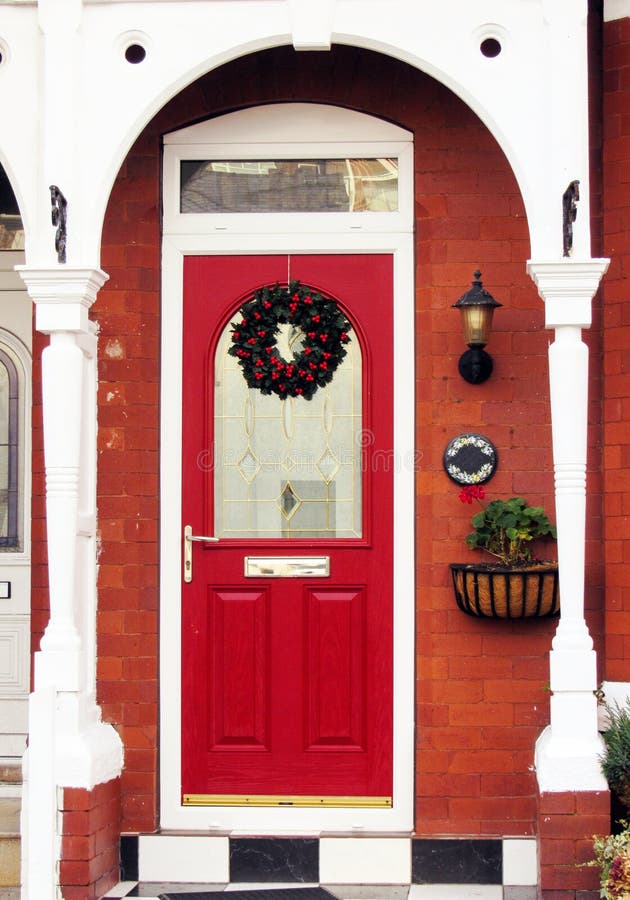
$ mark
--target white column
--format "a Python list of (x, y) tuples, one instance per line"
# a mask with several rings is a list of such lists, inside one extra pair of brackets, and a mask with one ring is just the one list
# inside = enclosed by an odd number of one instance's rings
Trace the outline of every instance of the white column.
[(56, 804), (41, 806), (37, 798), (55, 796), (57, 787), (80, 787), (90, 789), (121, 774), (123, 745), (113, 727), (102, 722), (95, 695), (96, 621), (96, 336), (87, 313), (107, 275), (98, 269), (65, 267), (38, 269), (26, 266), (18, 269), (36, 306), (36, 328), (51, 337), (42, 357), (42, 382), (50, 615), (39, 652), (35, 654), (34, 690), (30, 699), (30, 737), (27, 764), (25, 846), (23, 857), (23, 897), (35, 900), (56, 896), (60, 835)]
[(582, 340), (582, 329), (591, 325), (591, 302), (608, 264), (606, 259), (575, 260), (567, 258), (556, 262), (528, 262), (528, 271), (545, 303), (546, 327), (555, 329), (555, 338), (549, 349), (549, 369), (559, 573), (561, 604), (561, 615), (550, 654), (551, 722), (539, 739), (536, 749), (536, 769), (540, 791), (591, 790), (607, 789), (598, 760), (603, 747), (597, 730), (596, 656), (584, 616), (584, 586), (588, 381), (588, 349)]

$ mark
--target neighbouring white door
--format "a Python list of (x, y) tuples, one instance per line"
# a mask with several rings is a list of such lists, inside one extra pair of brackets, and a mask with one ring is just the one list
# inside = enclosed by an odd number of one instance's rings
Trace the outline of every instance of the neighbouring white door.
[(0, 250), (0, 761), (9, 761), (21, 757), (25, 749), (28, 726), (28, 699), (30, 684), (30, 622), (31, 592), (30, 553), (31, 441), (31, 368), (32, 304), (20, 278), (14, 270), (15, 265), (23, 263), (23, 251)]

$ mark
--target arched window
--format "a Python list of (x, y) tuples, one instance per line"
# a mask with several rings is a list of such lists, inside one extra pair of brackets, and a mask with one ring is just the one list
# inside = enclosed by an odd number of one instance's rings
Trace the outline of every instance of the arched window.
[(0, 347), (0, 548), (18, 549), (19, 545), (19, 494), (18, 490), (19, 478), (18, 440), (19, 430), (19, 381), (16, 365), (8, 354)]

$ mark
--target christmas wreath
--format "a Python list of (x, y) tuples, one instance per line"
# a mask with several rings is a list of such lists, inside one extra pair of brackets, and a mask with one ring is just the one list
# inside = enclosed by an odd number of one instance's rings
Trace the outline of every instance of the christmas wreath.
[[(334, 300), (324, 296), (294, 280), (286, 287), (278, 284), (264, 287), (254, 292), (253, 298), (244, 303), (239, 310), (241, 322), (232, 322), (232, 343), (228, 350), (229, 354), (237, 358), (248, 386), (268, 395), (275, 393), (282, 398), (300, 396), (310, 401), (318, 388), (330, 382), (337, 368), (347, 354), (344, 345), (349, 342), (350, 324)], [(301, 348), (289, 362), (280, 355), (275, 341), (281, 324), (290, 324), (303, 332)]]

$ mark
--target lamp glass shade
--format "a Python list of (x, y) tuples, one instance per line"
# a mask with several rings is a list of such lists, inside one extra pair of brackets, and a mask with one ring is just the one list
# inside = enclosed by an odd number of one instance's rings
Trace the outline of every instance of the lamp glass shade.
[(463, 305), (460, 307), (461, 313), (461, 318), (465, 342), (469, 345), (485, 346), (489, 339), (494, 309), (491, 305)]

